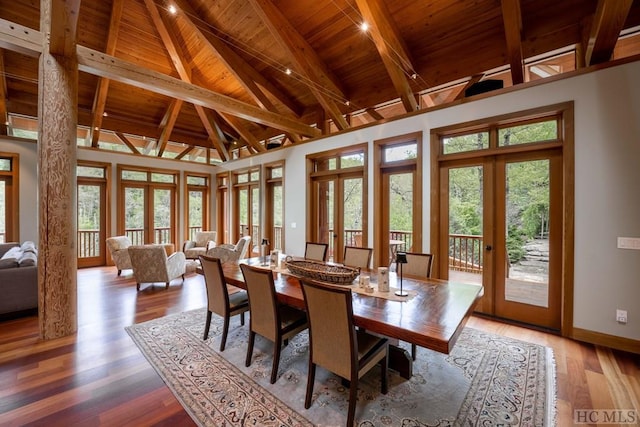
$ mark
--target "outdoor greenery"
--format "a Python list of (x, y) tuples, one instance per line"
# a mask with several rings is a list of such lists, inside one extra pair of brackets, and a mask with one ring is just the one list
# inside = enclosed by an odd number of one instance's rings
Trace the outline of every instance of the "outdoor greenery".
[[(536, 160), (534, 161), (511, 162), (506, 164), (506, 191), (507, 251), (511, 262), (516, 262), (523, 258), (525, 242), (535, 238), (545, 238), (549, 233), (549, 160)], [(484, 178), (482, 165), (449, 169), (449, 227), (450, 234), (482, 236), (482, 232)], [(500, 129), (498, 133), (500, 146), (552, 140), (557, 139), (557, 124), (555, 120), (546, 121)], [(447, 138), (447, 152), (455, 153), (478, 149), (486, 146), (487, 132)]]

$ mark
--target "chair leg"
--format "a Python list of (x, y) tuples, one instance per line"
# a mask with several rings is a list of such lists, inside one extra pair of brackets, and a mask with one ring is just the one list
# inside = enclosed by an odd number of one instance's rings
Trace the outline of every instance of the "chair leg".
[(221, 352), (224, 351), (226, 343), (227, 335), (228, 335), (229, 323), (230, 317), (225, 315), (224, 320), (223, 329), (223, 333), (221, 338), (220, 349)]
[(137, 291), (141, 290), (140, 289), (140, 283), (137, 283), (136, 286)]
[(305, 409), (308, 409), (311, 405), (311, 401), (314, 384), (315, 377), (315, 373), (316, 365), (310, 361), (309, 364), (308, 373), (308, 377), (306, 393), (305, 402)]
[(387, 356), (381, 360), (381, 393), (386, 395), (388, 391), (388, 353)]
[(122, 270), (118, 269), (117, 276), (121, 276), (121, 274)]
[(168, 289), (169, 287), (169, 282), (166, 282), (165, 289)]
[(245, 322), (245, 312), (242, 312), (241, 315), (241, 326), (244, 326)]
[(347, 421), (346, 425), (350, 427), (354, 425), (355, 409), (357, 399), (358, 379), (356, 374), (351, 380), (349, 397), (349, 401)]
[(203, 340), (206, 340), (208, 337), (209, 332), (210, 328), (210, 324), (212, 316), (212, 312), (211, 311), (207, 311), (207, 315), (206, 320), (204, 333), (203, 338)]
[(281, 343), (279, 342), (275, 343), (274, 341), (274, 352), (272, 368), (271, 377), (270, 381), (273, 385), (276, 381), (279, 365), (279, 361), (281, 350)]
[(412, 344), (411, 346), (411, 350), (412, 360), (415, 361), (416, 359), (417, 352), (417, 348), (416, 344)]
[(250, 331), (248, 346), (247, 354), (245, 364), (246, 367), (250, 367), (251, 361), (253, 349), (255, 337), (255, 333), (254, 331)]

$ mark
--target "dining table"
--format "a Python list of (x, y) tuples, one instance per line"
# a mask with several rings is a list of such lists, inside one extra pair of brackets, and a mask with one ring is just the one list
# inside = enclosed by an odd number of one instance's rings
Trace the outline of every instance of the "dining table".
[[(405, 299), (382, 297), (353, 292), (353, 318), (355, 326), (391, 338), (392, 342), (403, 341), (446, 354), (450, 353), (483, 291), (482, 285), (427, 278), (406, 277), (402, 277), (403, 289), (409, 291), (410, 296)], [(246, 285), (240, 267), (241, 262), (273, 270), (274, 282), (279, 302), (304, 310), (305, 306), (301, 285), (301, 278), (287, 272), (284, 262), (280, 268), (272, 268), (265, 264), (263, 258), (257, 257), (221, 264), (226, 283), (246, 290)], [(389, 345), (389, 367), (397, 371), (403, 378), (410, 378), (412, 374), (412, 362), (411, 355), (398, 345)], [(388, 272), (388, 278), (391, 291), (399, 286), (399, 279), (395, 272)], [(361, 270), (361, 275), (369, 275), (372, 286), (376, 286), (376, 270)]]

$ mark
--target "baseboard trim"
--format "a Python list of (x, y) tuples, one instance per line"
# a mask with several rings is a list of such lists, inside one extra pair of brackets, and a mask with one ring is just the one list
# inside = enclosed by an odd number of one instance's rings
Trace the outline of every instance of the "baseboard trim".
[(575, 340), (587, 342), (592, 344), (604, 346), (637, 354), (640, 354), (640, 341), (622, 337), (611, 335), (589, 330), (574, 327), (572, 337)]

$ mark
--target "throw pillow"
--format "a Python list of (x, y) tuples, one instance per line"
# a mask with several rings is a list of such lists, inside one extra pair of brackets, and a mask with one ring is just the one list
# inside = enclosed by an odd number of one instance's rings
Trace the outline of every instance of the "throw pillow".
[(19, 260), (18, 262), (21, 268), (22, 267), (35, 266), (37, 263), (37, 256), (35, 253), (31, 252), (27, 252), (25, 251), (22, 256)]
[(30, 241), (26, 241), (20, 246), (21, 250), (25, 252), (31, 252), (36, 253), (36, 250), (34, 242)]
[(15, 246), (11, 248), (2, 256), (1, 260), (2, 259), (12, 259), (16, 260), (20, 258), (22, 254), (22, 250), (19, 246)]

